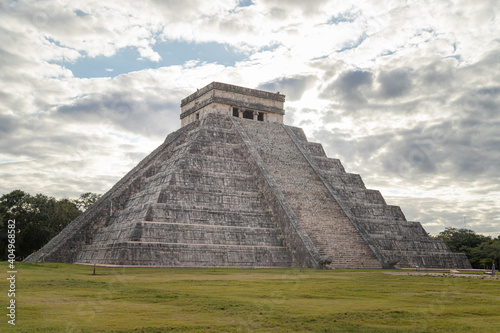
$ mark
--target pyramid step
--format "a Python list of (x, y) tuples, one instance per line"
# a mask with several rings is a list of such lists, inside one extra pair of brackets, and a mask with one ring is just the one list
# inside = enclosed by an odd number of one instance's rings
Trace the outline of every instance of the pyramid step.
[(434, 239), (423, 239), (425, 238), (415, 239), (405, 238), (401, 237), (387, 238), (382, 238), (376, 239), (378, 244), (382, 250), (397, 251), (436, 251), (436, 252), (449, 250), (448, 246), (444, 242), (440, 242)]
[(303, 142), (308, 143), (307, 138), (302, 128), (290, 126), (288, 126), (289, 128), (301, 142)]
[(217, 225), (187, 224), (156, 222), (144, 222), (137, 227), (140, 229), (140, 241), (145, 242), (187, 243), (200, 244), (240, 245), (259, 246), (282, 246), (280, 235), (280, 231), (276, 228), (258, 228)]
[(103, 228), (93, 237), (92, 244), (96, 244), (110, 242), (117, 242), (129, 240), (150, 242), (188, 243), (209, 244), (246, 245), (255, 246), (259, 245), (282, 246), (281, 235), (281, 230), (274, 228), (244, 227), (238, 226), (195, 224), (168, 222), (155, 222), (145, 221), (137, 223), (132, 222)]
[(395, 237), (404, 236), (408, 238), (425, 238), (429, 237), (419, 222), (397, 221), (394, 220), (390, 221), (382, 221), (376, 222), (376, 219), (375, 222), (369, 222), (367, 223), (363, 222), (363, 225), (366, 231), (375, 238), (380, 237)]
[(351, 203), (350, 207), (352, 212), (356, 217), (365, 218), (372, 218), (377, 219), (386, 218), (392, 220), (400, 220), (404, 221), (406, 219), (399, 206), (386, 205), (363, 203)]
[(223, 225), (234, 226), (253, 227), (270, 228), (275, 226), (271, 219), (269, 212), (265, 212), (261, 210), (241, 209), (227, 209), (223, 210), (207, 209), (200, 209), (182, 205), (155, 203), (149, 208), (147, 221), (170, 222), (189, 223), (215, 225)]
[[(228, 127), (224, 128), (217, 126), (207, 127), (201, 128), (199, 137), (198, 141), (210, 143), (211, 142), (221, 142), (225, 144), (229, 144), (240, 143), (239, 139), (232, 128), (233, 127)], [(200, 138), (204, 139), (206, 140), (200, 140)]]
[(180, 189), (200, 189), (208, 191), (213, 190), (220, 192), (223, 191), (235, 191), (233, 190), (248, 192), (258, 192), (258, 188), (255, 179), (252, 175), (242, 174), (231, 174), (219, 172), (210, 172), (206, 171), (196, 172), (184, 172), (186, 171), (176, 174), (171, 177), (168, 184), (169, 187), (174, 187)]
[(213, 227), (217, 228), (233, 230), (239, 230), (243, 232), (247, 232), (248, 229), (253, 230), (260, 230), (264, 231), (271, 230), (275, 230), (279, 231), (281, 229), (274, 227), (247, 227), (243, 226), (221, 225), (209, 225), (205, 224), (183, 223), (164, 222), (154, 221), (144, 221), (140, 223), (151, 224), (166, 225), (183, 226), (187, 226), (207, 228)]
[[(402, 220), (392, 219), (387, 217), (381, 216), (377, 216), (377, 218), (371, 217), (357, 217), (359, 223), (360, 222), (367, 230), (369, 229), (378, 230), (374, 228), (380, 228), (380, 226), (391, 225), (397, 225), (401, 223), (402, 225), (406, 225), (407, 220)], [(412, 227), (411, 225), (407, 225), (407, 227)], [(415, 228), (419, 228), (414, 226), (413, 226)]]
[(372, 204), (387, 205), (385, 200), (379, 191), (370, 189), (350, 187), (349, 188), (343, 187), (332, 187), (335, 191), (342, 199), (342, 200), (348, 204), (350, 203), (357, 204)]
[(447, 252), (419, 251), (390, 251), (386, 250), (382, 252), (389, 260), (393, 259), (399, 261), (397, 265), (403, 268), (414, 268), (418, 267), (423, 268), (444, 268), (467, 269), (471, 267), (467, 257), (462, 253), (453, 253), (448, 250)]
[(279, 245), (263, 245), (231, 244), (222, 244), (200, 243), (199, 244), (193, 243), (168, 242), (152, 241), (129, 241), (126, 243), (133, 244), (155, 244), (168, 246), (172, 245), (173, 246), (193, 246), (200, 247), (204, 246), (209, 247), (216, 247), (227, 248), (231, 247), (240, 248), (245, 248), (256, 249), (261, 248), (270, 249), (274, 248), (279, 249), (286, 249), (286, 247)]
[(304, 147), (312, 156), (317, 157), (326, 157), (326, 154), (323, 148), (322, 144), (313, 142), (302, 141), (302, 144)]
[(227, 158), (233, 156), (239, 156), (238, 151), (241, 151), (242, 147), (242, 144), (228, 144), (223, 146), (219, 143), (210, 142), (208, 143), (198, 143), (189, 147), (188, 153), (194, 156), (214, 157), (218, 157)]
[(175, 267), (188, 267), (192, 266), (201, 267), (281, 267), (285, 266), (290, 267), (291, 259), (289, 252), (285, 247), (267, 246), (248, 246), (205, 244), (187, 244), (152, 242), (124, 242), (104, 245), (89, 245), (83, 249), (77, 259), (78, 263), (90, 263), (120, 265), (170, 266)]
[(194, 155), (193, 153), (192, 158), (187, 158), (181, 159), (176, 163), (176, 167), (180, 170), (205, 170), (209, 172), (213, 172), (215, 174), (242, 174), (246, 171), (248, 166), (247, 161), (240, 159), (219, 156), (219, 159), (218, 156), (200, 155)]
[(333, 174), (342, 174), (346, 173), (344, 168), (339, 159), (329, 158), (325, 156), (314, 156), (313, 158), (319, 168), (320, 169), (329, 172)]
[(255, 202), (263, 198), (262, 194), (258, 192), (240, 188), (229, 188), (219, 187), (215, 185), (211, 186), (208, 184), (204, 184), (205, 186), (198, 187), (193, 185), (192, 187), (171, 185), (162, 189), (162, 195), (159, 199), (159, 202), (171, 202), (175, 197), (179, 197), (182, 200), (191, 200), (195, 202), (203, 202), (205, 197), (209, 200), (215, 200), (221, 202), (225, 200), (232, 201), (236, 198), (236, 200), (243, 200), (246, 202)]
[(158, 199), (158, 203), (178, 204), (177, 205), (192, 209), (207, 210), (214, 210), (218, 211), (222, 210), (243, 209), (249, 211), (260, 211), (266, 206), (263, 198), (259, 196), (245, 195), (235, 195), (220, 193), (214, 193), (180, 192), (165, 191), (161, 193)]
[(342, 186), (357, 187), (362, 188), (366, 188), (366, 187), (360, 175), (359, 174), (345, 173), (337, 173), (333, 171), (329, 170), (322, 170), (323, 173), (328, 181), (333, 187)]

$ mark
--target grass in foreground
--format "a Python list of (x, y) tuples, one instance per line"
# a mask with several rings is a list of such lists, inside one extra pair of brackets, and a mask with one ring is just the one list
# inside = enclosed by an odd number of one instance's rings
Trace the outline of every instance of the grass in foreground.
[[(16, 300), (16, 327), (7, 324), (7, 280), (1, 279), (0, 286), (3, 312), (1, 316), (0, 332), (163, 332), (167, 331), (184, 332), (291, 332), (295, 331), (314, 332), (489, 332), (496, 331), (500, 321), (500, 280), (489, 280), (439, 277), (388, 275), (385, 271), (284, 269), (276, 270), (210, 269), (97, 268), (97, 275), (92, 275), (93, 267), (58, 264), (31, 264), (17, 263)], [(4, 272), (8, 268), (4, 262)]]

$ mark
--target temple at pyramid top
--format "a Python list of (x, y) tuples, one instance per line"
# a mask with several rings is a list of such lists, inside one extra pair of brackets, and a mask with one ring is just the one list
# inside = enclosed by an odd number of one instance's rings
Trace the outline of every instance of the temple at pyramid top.
[(213, 82), (185, 98), (181, 102), (181, 125), (182, 127), (196, 120), (205, 118), (207, 114), (223, 114), (241, 118), (257, 120), (258, 121), (283, 123), (284, 107), (285, 95), (278, 93), (274, 93), (217, 82)]

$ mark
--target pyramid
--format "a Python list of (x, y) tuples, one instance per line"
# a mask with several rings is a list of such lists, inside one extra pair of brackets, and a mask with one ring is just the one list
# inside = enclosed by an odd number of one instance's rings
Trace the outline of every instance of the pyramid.
[(181, 100), (181, 128), (167, 136), (166, 140), (126, 175), (91, 207), (71, 223), (40, 250), (27, 258), (28, 262), (60, 262), (114, 266), (199, 267), (231, 267), (390, 268), (394, 267), (451, 268), (471, 268), (465, 255), (452, 253), (442, 239), (429, 237), (419, 222), (408, 222), (399, 207), (387, 205), (379, 191), (367, 189), (359, 175), (347, 173), (339, 160), (327, 157), (321, 144), (308, 141), (302, 129), (283, 125), (285, 95), (214, 82)]

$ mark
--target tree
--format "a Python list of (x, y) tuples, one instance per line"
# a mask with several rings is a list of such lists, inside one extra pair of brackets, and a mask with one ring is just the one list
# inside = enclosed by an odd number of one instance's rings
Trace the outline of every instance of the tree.
[(1, 257), (6, 258), (7, 224), (9, 220), (15, 220), (16, 228), (16, 256), (23, 258), (39, 249), (81, 213), (77, 206), (70, 200), (66, 198), (56, 200), (55, 198), (40, 194), (33, 196), (21, 190), (15, 190), (0, 197), (0, 240), (2, 245), (0, 251)]
[(490, 262), (489, 260), (489, 264), (490, 266), (492, 262), (495, 262), (496, 267), (500, 267), (500, 236), (499, 238), (486, 241), (481, 244), (480, 244), (479, 248), (480, 250), (486, 258), (491, 258)]
[(493, 262), (493, 259), (489, 258), (483, 258), (485, 259), (480, 259), (479, 262), (482, 266), (483, 269), (489, 268), (491, 263)]
[(476, 247), (484, 241), (491, 238), (486, 236), (476, 234), (474, 231), (468, 229), (462, 228), (459, 229), (448, 227), (437, 236), (442, 238), (449, 247), (452, 252), (463, 252), (467, 249)]
[(81, 194), (79, 199), (74, 200), (74, 202), (77, 206), (82, 212), (86, 210), (91, 206), (98, 200), (99, 200), (102, 195), (90, 192), (86, 192), (86, 193)]
[(493, 260), (498, 268), (500, 265), (500, 236), (493, 240), (491, 237), (478, 234), (471, 230), (465, 229), (447, 228), (439, 234), (438, 237), (442, 238), (449, 247), (452, 252), (465, 253), (473, 268), (479, 268), (490, 267)]

